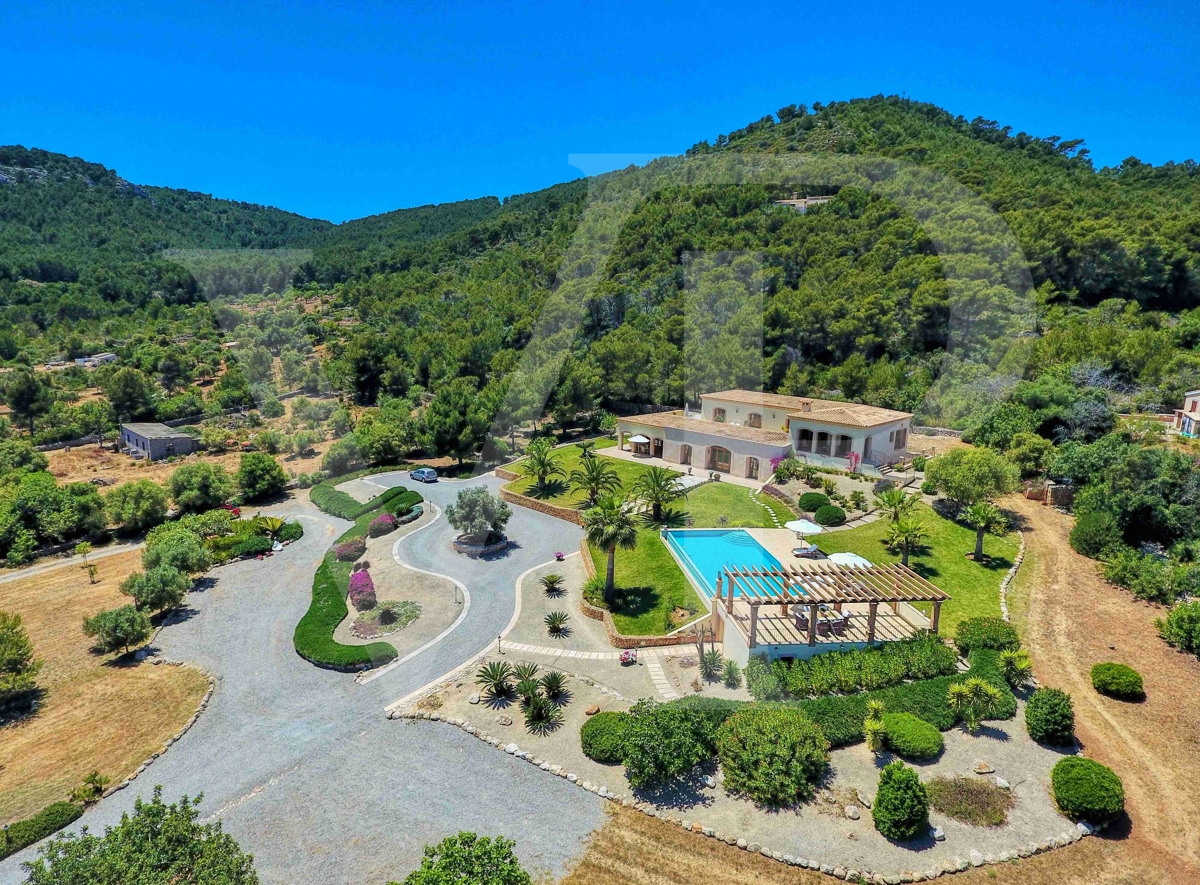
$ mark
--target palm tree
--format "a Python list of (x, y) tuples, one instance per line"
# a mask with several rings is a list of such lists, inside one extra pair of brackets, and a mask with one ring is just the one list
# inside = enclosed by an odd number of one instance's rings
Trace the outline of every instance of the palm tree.
[(984, 555), (983, 543), (985, 533), (1007, 525), (1007, 519), (999, 507), (989, 501), (982, 501), (971, 505), (964, 510), (962, 515), (965, 522), (976, 530), (976, 544), (973, 558), (977, 561), (982, 560)]
[(596, 444), (596, 440), (586, 440), (575, 443), (580, 450), (580, 459), (589, 459), (594, 457), (594, 451)]
[(608, 495), (599, 499), (594, 507), (584, 512), (584, 527), (588, 541), (603, 550), (607, 555), (607, 570), (604, 591), (604, 600), (607, 605), (612, 605), (614, 591), (615, 553), (618, 547), (628, 550), (635, 550), (638, 539), (638, 530), (631, 515), (626, 508), (624, 499), (618, 495)]
[(593, 506), (597, 498), (605, 494), (611, 494), (620, 488), (620, 479), (615, 469), (607, 459), (589, 457), (579, 461), (579, 467), (571, 472), (568, 479), (572, 486), (584, 492), (589, 506)]
[(275, 540), (278, 534), (286, 524), (286, 520), (280, 517), (272, 516), (259, 516), (254, 519), (269, 539)]
[(887, 524), (884, 543), (891, 549), (899, 549), (901, 553), (901, 563), (906, 567), (909, 563), (909, 554), (912, 549), (920, 546), (928, 538), (928, 533), (923, 523), (915, 519), (902, 518)]
[(634, 496), (652, 505), (652, 519), (656, 522), (661, 521), (663, 507), (682, 497), (686, 497), (686, 492), (680, 484), (676, 473), (664, 467), (653, 466), (646, 469), (635, 481), (632, 487), (632, 492)]
[(917, 497), (906, 493), (900, 486), (890, 486), (875, 495), (875, 503), (882, 516), (886, 517), (890, 522), (896, 522), (912, 514), (915, 510), (919, 502)]
[(548, 477), (563, 474), (558, 454), (554, 451), (552, 443), (548, 439), (542, 438), (530, 443), (526, 453), (525, 468), (526, 472), (535, 476), (538, 489), (542, 489)]

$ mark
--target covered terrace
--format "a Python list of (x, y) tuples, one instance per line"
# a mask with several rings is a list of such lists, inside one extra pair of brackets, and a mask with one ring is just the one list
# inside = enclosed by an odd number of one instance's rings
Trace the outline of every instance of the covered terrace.
[[(713, 625), (727, 650), (745, 645), (745, 657), (765, 652), (771, 657), (806, 656), (818, 651), (818, 645), (852, 647), (902, 639), (927, 631), (937, 633), (941, 606), (949, 596), (905, 565), (846, 566), (826, 561), (807, 562), (766, 568), (726, 566), (718, 576), (713, 606)], [(914, 601), (933, 604), (929, 618), (913, 606)]]

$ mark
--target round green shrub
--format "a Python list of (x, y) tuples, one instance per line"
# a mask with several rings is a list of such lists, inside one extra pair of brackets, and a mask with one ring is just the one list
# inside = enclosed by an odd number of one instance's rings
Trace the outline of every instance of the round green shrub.
[(1177, 604), (1169, 613), (1166, 618), (1157, 620), (1156, 625), (1162, 638), (1171, 645), (1183, 651), (1192, 652), (1200, 655), (1200, 599)]
[(920, 489), (923, 494), (932, 496), (937, 494), (937, 483), (933, 480), (927, 479), (921, 483)]
[(954, 642), (960, 653), (964, 656), (977, 649), (990, 649), (1000, 651), (1020, 648), (1020, 641), (1016, 629), (1009, 623), (998, 617), (977, 617), (964, 620), (958, 626), (955, 633)]
[(828, 496), (822, 493), (816, 492), (808, 492), (801, 495), (798, 502), (800, 510), (806, 512), (813, 512), (830, 504), (830, 500)]
[(1071, 818), (1092, 821), (1103, 821), (1112, 819), (1124, 810), (1124, 794), (1121, 779), (1109, 768), (1093, 760), (1075, 756), (1060, 759), (1051, 772), (1051, 786), (1055, 800), (1061, 810)]
[(740, 709), (728, 718), (717, 731), (717, 751), (725, 777), (725, 785), (731, 792), (743, 794), (764, 806), (788, 806), (813, 795), (814, 784), (827, 768), (829, 744), (820, 728), (794, 707), (755, 704)]
[(1123, 544), (1123, 537), (1115, 518), (1112, 514), (1105, 511), (1084, 512), (1078, 519), (1069, 536), (1069, 543), (1079, 553), (1090, 558), (1101, 558), (1109, 549)]
[(887, 746), (898, 755), (907, 759), (924, 760), (938, 756), (944, 748), (944, 741), (941, 733), (935, 726), (910, 713), (897, 712), (885, 714), (882, 721), (885, 729)]
[(927, 465), (928, 460), (926, 456), (917, 454), (912, 457), (912, 466), (915, 471), (923, 472)]
[(875, 828), (888, 839), (898, 841), (907, 841), (925, 833), (929, 826), (929, 801), (927, 792), (914, 770), (897, 761), (887, 764), (881, 773), (875, 800), (872, 806), (872, 812)]
[(625, 733), (629, 718), (625, 713), (613, 711), (605, 711), (596, 714), (588, 719), (583, 726), (580, 733), (582, 751), (586, 756), (594, 761), (605, 764), (621, 763), (624, 759)]
[(1074, 738), (1074, 722), (1073, 703), (1069, 694), (1056, 688), (1040, 688), (1033, 693), (1025, 707), (1025, 721), (1028, 734), (1033, 740), (1056, 746), (1072, 745)]
[(1140, 700), (1145, 697), (1142, 677), (1137, 671), (1127, 665), (1109, 662), (1096, 664), (1091, 671), (1092, 684), (1096, 691), (1107, 696), (1123, 700)]
[(846, 515), (844, 510), (840, 507), (830, 504), (817, 509), (814, 514), (814, 521), (818, 524), (824, 526), (840, 526), (846, 522)]

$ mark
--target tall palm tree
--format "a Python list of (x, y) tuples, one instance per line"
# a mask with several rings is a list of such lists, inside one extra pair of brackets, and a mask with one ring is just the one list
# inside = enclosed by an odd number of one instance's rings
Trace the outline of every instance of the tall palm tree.
[(544, 437), (531, 442), (526, 452), (525, 467), (526, 472), (535, 476), (538, 489), (543, 488), (548, 477), (555, 475), (563, 475), (563, 471), (558, 454), (554, 451), (552, 442)]
[(652, 505), (652, 517), (655, 522), (661, 521), (664, 506), (686, 496), (686, 492), (680, 484), (676, 473), (664, 467), (653, 466), (646, 469), (635, 481), (631, 490), (634, 496)]
[(882, 516), (894, 523), (912, 514), (915, 510), (919, 502), (917, 496), (907, 494), (900, 486), (891, 486), (875, 494), (875, 503)]
[(584, 492), (589, 506), (593, 506), (600, 496), (613, 493), (620, 488), (620, 479), (615, 469), (606, 458), (589, 457), (581, 460), (578, 467), (570, 473), (568, 480), (572, 486)]
[(631, 513), (626, 509), (624, 499), (618, 495), (608, 495), (599, 499), (594, 507), (584, 512), (584, 528), (588, 541), (603, 550), (607, 555), (607, 569), (604, 596), (605, 603), (611, 605), (614, 594), (615, 553), (618, 547), (630, 551), (637, 546), (638, 531)]
[(928, 538), (928, 533), (923, 523), (911, 518), (905, 517), (887, 524), (885, 538), (885, 545), (892, 549), (899, 549), (901, 553), (901, 563), (906, 567), (909, 563), (909, 556), (911, 549), (919, 546)]
[(982, 559), (984, 555), (983, 543), (985, 533), (996, 530), (1007, 525), (1007, 518), (998, 506), (988, 501), (982, 501), (971, 505), (964, 510), (962, 515), (965, 522), (976, 530), (976, 544), (973, 558), (977, 561)]

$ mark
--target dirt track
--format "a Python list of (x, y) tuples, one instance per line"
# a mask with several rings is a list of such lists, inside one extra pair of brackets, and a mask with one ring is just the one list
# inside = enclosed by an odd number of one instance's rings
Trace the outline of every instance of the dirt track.
[[(1040, 681), (1066, 690), (1074, 697), (1078, 735), (1087, 755), (1113, 767), (1124, 779), (1130, 823), (1124, 844), (1128, 853), (1128, 873), (1135, 881), (1200, 882), (1200, 787), (1195, 776), (1200, 757), (1200, 660), (1172, 649), (1159, 638), (1153, 621), (1163, 612), (1104, 582), (1097, 564), (1073, 552), (1067, 541), (1072, 522), (1069, 517), (1025, 499), (1012, 499), (1012, 507), (1028, 521), (1026, 539), (1031, 554), (1018, 583), (1025, 597), (1016, 601), (1020, 624)], [(1147, 699), (1141, 704), (1122, 703), (1099, 695), (1090, 686), (1091, 665), (1101, 661), (1118, 661), (1135, 667), (1144, 677)]]

